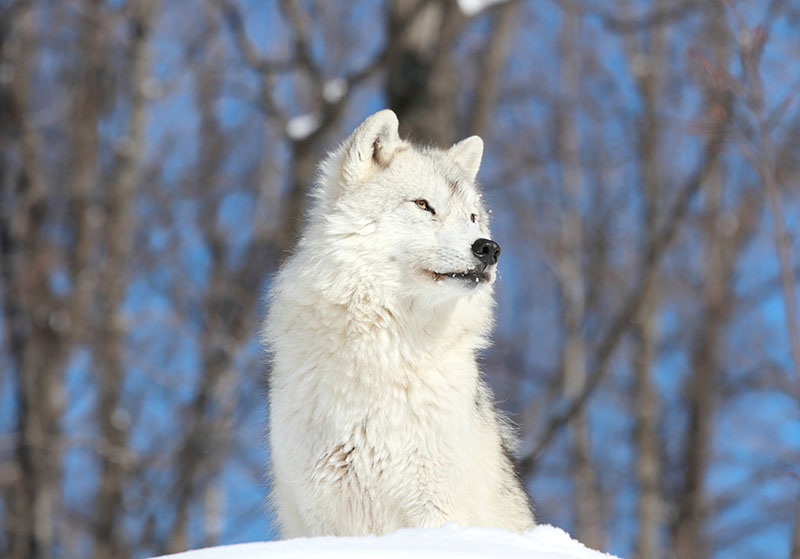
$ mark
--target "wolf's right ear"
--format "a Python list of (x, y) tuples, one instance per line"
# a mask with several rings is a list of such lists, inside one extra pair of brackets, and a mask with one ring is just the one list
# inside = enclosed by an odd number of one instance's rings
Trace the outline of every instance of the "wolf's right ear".
[(394, 112), (390, 110), (382, 110), (370, 116), (358, 127), (347, 141), (344, 154), (342, 171), (349, 181), (359, 182), (368, 178), (377, 168), (388, 166), (401, 143), (398, 131), (399, 122)]

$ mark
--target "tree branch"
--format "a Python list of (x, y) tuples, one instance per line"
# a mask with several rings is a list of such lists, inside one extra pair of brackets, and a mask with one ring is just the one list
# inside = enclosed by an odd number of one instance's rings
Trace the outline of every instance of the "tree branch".
[(644, 251), (644, 256), (635, 286), (628, 295), (601, 337), (594, 353), (594, 365), (581, 392), (562, 406), (547, 422), (533, 448), (520, 459), (519, 468), (524, 477), (532, 473), (541, 454), (564, 425), (570, 421), (583, 407), (607, 374), (609, 362), (619, 342), (630, 326), (633, 318), (637, 315), (664, 253), (674, 239), (687, 214), (690, 203), (694, 198), (720, 155), (726, 128), (719, 124), (705, 145), (699, 164), (683, 185), (663, 225), (648, 241)]

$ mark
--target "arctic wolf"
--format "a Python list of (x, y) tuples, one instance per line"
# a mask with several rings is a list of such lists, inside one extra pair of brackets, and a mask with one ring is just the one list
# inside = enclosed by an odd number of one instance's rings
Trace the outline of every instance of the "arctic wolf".
[(305, 229), (294, 252), (273, 280), (264, 337), (272, 357), (269, 422), (274, 504), (283, 537), (381, 534), (408, 527), (438, 527), (447, 522), (524, 531), (535, 525), (529, 502), (507, 455), (514, 442), (508, 426), (493, 408), (491, 393), (480, 377), (475, 355), (485, 346), (492, 323), (493, 287), (500, 248), (490, 237), (488, 217), (475, 182), (483, 151), (483, 140), (473, 135), (445, 151), (415, 146), (399, 138), (397, 116), (387, 109), (371, 116), (324, 161)]

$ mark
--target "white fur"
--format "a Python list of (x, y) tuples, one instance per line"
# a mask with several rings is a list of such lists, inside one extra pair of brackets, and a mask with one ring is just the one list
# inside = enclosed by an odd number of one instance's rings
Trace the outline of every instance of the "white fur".
[[(269, 439), (271, 448), (273, 499), (283, 536), (383, 534), (403, 527), (437, 527), (452, 520), (463, 525), (498, 526), (520, 531), (533, 527), (533, 514), (505, 451), (514, 445), (508, 427), (493, 409), (490, 392), (480, 378), (475, 354), (486, 345), (492, 323), (494, 264), (486, 270), (486, 281), (473, 282), (440, 274), (468, 271), (480, 266), (470, 247), (479, 238), (490, 238), (488, 217), (474, 182), (484, 146), (479, 137), (467, 138), (447, 151), (413, 146), (398, 138), (396, 114), (387, 110), (372, 115), (325, 161), (305, 230), (295, 251), (274, 279), (264, 337), (272, 356)], [(436, 214), (418, 207), (418, 199), (425, 199)]]

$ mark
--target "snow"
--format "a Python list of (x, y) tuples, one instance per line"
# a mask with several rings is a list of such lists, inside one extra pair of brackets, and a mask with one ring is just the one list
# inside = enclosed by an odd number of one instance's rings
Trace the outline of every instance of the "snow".
[(342, 78), (336, 78), (325, 82), (323, 85), (322, 95), (324, 100), (329, 104), (333, 104), (342, 99), (347, 92), (348, 86), (347, 81)]
[(564, 531), (548, 525), (540, 525), (525, 534), (519, 534), (500, 529), (474, 528), (462, 528), (455, 525), (447, 525), (441, 529), (406, 529), (385, 536), (301, 538), (283, 541), (250, 543), (210, 548), (170, 555), (168, 559), (254, 559), (371, 558), (379, 556), (383, 559), (402, 559), (423, 556), (437, 559), (502, 557), (510, 559), (613, 559), (613, 556), (589, 549), (573, 539)]
[(463, 14), (469, 17), (474, 16), (485, 9), (493, 5), (506, 1), (507, 0), (458, 0), (458, 4)]
[(308, 113), (293, 117), (289, 119), (286, 125), (286, 134), (293, 140), (302, 140), (308, 137), (320, 127), (320, 118), (318, 114)]
[[(285, 131), (288, 137), (296, 142), (307, 138), (319, 128), (321, 123), (319, 114), (311, 113), (306, 113), (291, 118), (286, 122)], [(343, 78), (335, 78), (324, 82), (322, 89), (322, 96), (326, 103), (330, 104), (334, 104), (341, 100), (346, 94), (348, 89), (347, 81)]]

